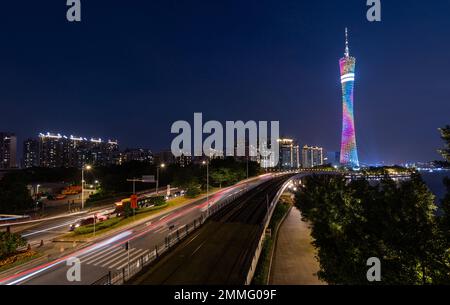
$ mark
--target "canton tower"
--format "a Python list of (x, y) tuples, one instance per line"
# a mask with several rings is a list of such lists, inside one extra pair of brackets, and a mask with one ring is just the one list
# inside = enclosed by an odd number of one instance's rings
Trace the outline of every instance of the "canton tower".
[(346, 40), (345, 52), (344, 57), (340, 59), (340, 71), (342, 88), (343, 102), (343, 115), (341, 145), (340, 162), (343, 166), (355, 168), (355, 167), (359, 167), (359, 163), (357, 150), (354, 117), (354, 97), (353, 93), (354, 89), (356, 59), (350, 56), (347, 27), (345, 30)]

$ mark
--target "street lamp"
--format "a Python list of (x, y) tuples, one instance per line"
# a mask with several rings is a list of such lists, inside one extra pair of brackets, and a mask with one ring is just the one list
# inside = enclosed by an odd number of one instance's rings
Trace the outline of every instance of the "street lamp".
[(159, 191), (159, 170), (160, 168), (164, 168), (165, 166), (165, 164), (163, 163), (161, 164), (156, 167), (157, 171), (156, 184), (156, 194), (158, 197)]
[(207, 173), (206, 172), (207, 184), (207, 202), (209, 199), (209, 163), (210, 162), (206, 161), (201, 162), (204, 164), (202, 165), (206, 165)]
[(84, 177), (84, 170), (88, 170), (87, 171), (91, 170), (92, 167), (89, 165), (84, 166), (83, 164), (82, 168), (81, 187), (81, 209), (84, 209), (84, 182), (85, 184)]

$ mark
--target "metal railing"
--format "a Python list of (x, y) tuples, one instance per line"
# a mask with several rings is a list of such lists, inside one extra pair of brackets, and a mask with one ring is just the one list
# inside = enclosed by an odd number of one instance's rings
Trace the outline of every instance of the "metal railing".
[(236, 193), (218, 201), (211, 206), (197, 218), (191, 222), (179, 228), (175, 231), (170, 232), (165, 238), (164, 243), (156, 246), (152, 251), (146, 254), (129, 261), (126, 267), (124, 267), (120, 270), (109, 271), (106, 275), (95, 281), (92, 285), (120, 285), (124, 284), (140, 272), (146, 267), (155, 262), (164, 254), (194, 231), (200, 227), (207, 219), (215, 214), (232, 202), (248, 191), (248, 187)]

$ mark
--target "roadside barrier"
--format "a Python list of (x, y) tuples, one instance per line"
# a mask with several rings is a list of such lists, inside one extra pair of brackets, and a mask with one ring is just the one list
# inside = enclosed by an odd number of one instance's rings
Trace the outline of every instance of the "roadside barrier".
[(163, 244), (154, 247), (151, 252), (129, 261), (126, 267), (116, 271), (110, 271), (105, 275), (93, 283), (91, 285), (120, 285), (124, 284), (139, 273), (146, 267), (155, 262), (164, 254), (168, 252), (170, 249), (183, 240), (191, 233), (200, 227), (207, 219), (215, 214), (232, 202), (248, 191), (253, 188), (246, 188), (234, 194), (219, 200), (209, 207), (208, 207), (206, 211), (202, 213), (200, 217), (185, 225), (180, 227), (176, 230), (169, 233), (166, 237)]

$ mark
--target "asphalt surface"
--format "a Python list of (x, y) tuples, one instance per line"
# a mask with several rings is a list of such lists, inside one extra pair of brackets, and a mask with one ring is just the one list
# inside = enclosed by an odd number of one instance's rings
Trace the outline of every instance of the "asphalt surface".
[[(104, 213), (113, 211), (115, 208), (115, 203), (123, 197), (111, 199), (109, 203), (105, 203), (97, 207), (88, 209), (84, 212), (73, 213), (69, 214), (63, 213), (53, 215), (59, 218), (54, 218), (50, 217), (42, 219), (32, 223), (21, 225), (11, 227), (11, 231), (22, 235), (32, 247), (39, 245), (42, 240), (45, 244), (62, 235), (69, 233), (69, 228), (71, 224), (94, 214)], [(142, 194), (150, 195), (155, 193), (153, 190)], [(164, 189), (160, 188), (160, 192)]]
[(155, 284), (183, 285), (187, 284), (197, 285), (206, 284), (210, 285), (219, 284), (241, 285), (245, 282), (254, 252), (258, 243), (269, 203), (271, 202), (279, 189), (290, 176), (285, 175), (263, 183), (226, 206), (212, 217), (201, 227), (177, 246), (168, 254), (148, 270), (126, 284), (136, 285)]
[(317, 252), (312, 244), (313, 240), (311, 236), (311, 230), (308, 223), (302, 220), (301, 213), (296, 207), (293, 207), (284, 221), (281, 225), (278, 234), (275, 251), (270, 272), (269, 284), (274, 285), (322, 285), (326, 284), (318, 279), (317, 273), (320, 269), (319, 263), (316, 257)]
[[(253, 188), (266, 181), (272, 179), (271, 175), (264, 175), (249, 182), (241, 183), (221, 191), (210, 197), (207, 203), (205, 199), (199, 200), (175, 210), (156, 216), (149, 221), (137, 225), (131, 228), (122, 230), (106, 238), (97, 241), (71, 254), (66, 254), (62, 257), (51, 259), (41, 265), (32, 267), (15, 275), (0, 279), (0, 284), (22, 284), (41, 285), (52, 284), (61, 285), (92, 284), (110, 271), (117, 272), (127, 266), (129, 257), (130, 261), (154, 250), (155, 246), (163, 244), (170, 233), (191, 223), (202, 216), (208, 206), (212, 207), (235, 195), (249, 190), (253, 194)], [(70, 282), (67, 278), (67, 273), (71, 266), (67, 266), (67, 260), (72, 257), (77, 258), (81, 261), (81, 282)], [(124, 245), (129, 242), (130, 250), (126, 252)]]

